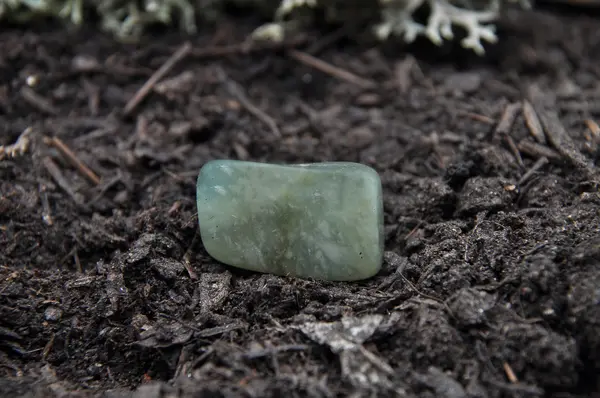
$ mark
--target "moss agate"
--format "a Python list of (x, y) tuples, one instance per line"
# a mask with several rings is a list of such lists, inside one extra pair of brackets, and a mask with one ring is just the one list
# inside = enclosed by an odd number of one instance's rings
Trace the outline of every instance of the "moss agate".
[(218, 261), (231, 266), (254, 271), (279, 275), (337, 281), (353, 281), (372, 277), (380, 270), (383, 252), (383, 210), (381, 180), (374, 169), (357, 163), (335, 162), (293, 165), (280, 165), (230, 160), (213, 160), (201, 167), (197, 182), (197, 201), (200, 232), (203, 244), (208, 254)]

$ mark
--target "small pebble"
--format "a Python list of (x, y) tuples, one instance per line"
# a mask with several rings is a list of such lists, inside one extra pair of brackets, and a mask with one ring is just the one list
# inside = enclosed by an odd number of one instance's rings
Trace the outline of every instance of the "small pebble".
[(47, 322), (48, 321), (55, 322), (60, 320), (62, 316), (62, 310), (56, 307), (51, 306), (45, 309), (44, 315)]

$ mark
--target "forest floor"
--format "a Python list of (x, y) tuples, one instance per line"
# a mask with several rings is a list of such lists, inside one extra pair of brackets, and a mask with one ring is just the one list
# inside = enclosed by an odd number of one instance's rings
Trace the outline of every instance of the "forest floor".
[[(509, 10), (499, 25), (500, 42), (480, 58), (451, 43), (439, 49), (423, 39), (409, 46), (348, 41), (339, 31), (311, 34), (280, 46), (250, 47), (242, 43), (252, 27), (237, 18), (188, 40), (166, 34), (141, 44), (119, 44), (99, 33), (41, 26), (35, 30), (4, 28), (0, 33), (0, 146), (14, 143), (21, 135), (22, 151), (0, 160), (0, 397), (121, 397), (280, 396), (537, 397), (591, 397), (600, 393), (600, 196), (598, 191), (600, 148), (600, 33), (598, 17), (560, 9)], [(359, 283), (320, 282), (246, 272), (219, 264), (206, 254), (198, 237), (194, 182), (203, 163), (218, 158), (279, 162), (356, 161), (380, 171), (384, 189), (386, 252), (382, 270), (376, 277)], [(139, 90), (167, 62), (163, 76), (145, 92)]]

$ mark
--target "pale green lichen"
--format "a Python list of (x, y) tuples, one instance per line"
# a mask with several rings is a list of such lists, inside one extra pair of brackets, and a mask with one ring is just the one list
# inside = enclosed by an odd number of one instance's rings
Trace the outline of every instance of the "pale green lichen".
[[(450, 40), (454, 38), (453, 26), (461, 27), (467, 32), (467, 36), (460, 43), (465, 48), (470, 49), (480, 55), (485, 53), (483, 42), (494, 43), (498, 41), (493, 23), (499, 16), (502, 0), (478, 0), (474, 2), (441, 0), (374, 0), (353, 3), (354, 9), (359, 12), (363, 11), (368, 4), (377, 4), (382, 20), (374, 26), (374, 33), (381, 40), (387, 39), (392, 35), (401, 37), (407, 43), (413, 42), (419, 35), (423, 35), (437, 45), (441, 45), (444, 40)], [(257, 29), (253, 35), (257, 38), (269, 38), (273, 40), (282, 40), (290, 24), (284, 19), (298, 8), (317, 8), (322, 2), (327, 15), (331, 17), (340, 12), (347, 3), (333, 0), (283, 0), (275, 14), (275, 21)], [(417, 22), (414, 17), (415, 13), (426, 6), (429, 11), (426, 23)], [(528, 0), (508, 0), (512, 2), (519, 1), (524, 8), (530, 7)]]
[[(461, 41), (461, 45), (480, 54), (484, 53), (483, 42), (493, 43), (498, 40), (493, 23), (499, 16), (501, 5), (508, 1), (520, 1), (523, 5), (528, 6), (527, 0), (451, 0), (0, 0), (0, 19), (27, 23), (40, 16), (51, 16), (75, 25), (84, 24), (84, 14), (93, 13), (99, 17), (102, 29), (123, 40), (139, 38), (151, 25), (160, 24), (176, 27), (189, 35), (196, 33), (198, 21), (216, 23), (225, 10), (225, 5), (235, 5), (253, 8), (272, 17), (272, 22), (257, 28), (253, 35), (253, 39), (282, 41), (290, 32), (296, 32), (313, 20), (315, 10), (319, 9), (328, 21), (371, 20), (374, 33), (381, 41), (395, 35), (406, 42), (412, 42), (419, 36), (424, 36), (437, 45), (454, 38), (453, 26), (462, 27), (468, 35)], [(423, 9), (428, 9), (428, 16), (425, 22), (418, 22), (413, 15)]]
[[(467, 37), (460, 42), (464, 48), (471, 49), (479, 54), (485, 53), (482, 41), (494, 44), (497, 40), (494, 25), (481, 25), (493, 21), (498, 17), (500, 8), (500, 0), (491, 0), (483, 10), (475, 10), (460, 8), (445, 0), (411, 0), (399, 3), (403, 6), (398, 7), (399, 2), (390, 0), (382, 0), (391, 5), (384, 9), (383, 16), (384, 21), (376, 27), (376, 33), (381, 39), (385, 39), (391, 34), (402, 35), (406, 42), (413, 42), (418, 35), (424, 35), (432, 42), (437, 45), (442, 44), (443, 40), (452, 40), (454, 36), (452, 25), (463, 27), (467, 32)], [(421, 24), (413, 20), (413, 13), (425, 3), (428, 5), (430, 10), (427, 24)]]

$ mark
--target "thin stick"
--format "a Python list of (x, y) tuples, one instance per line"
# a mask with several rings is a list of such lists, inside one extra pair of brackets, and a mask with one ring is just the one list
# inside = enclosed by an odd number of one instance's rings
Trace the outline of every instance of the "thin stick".
[(81, 205), (83, 204), (81, 199), (79, 198), (62, 173), (60, 169), (52, 159), (48, 156), (45, 156), (42, 161), (46, 169), (61, 189), (62, 188), (77, 204)]
[(580, 152), (560, 120), (556, 111), (547, 111), (538, 111), (538, 114), (546, 135), (547, 140), (550, 145), (555, 148), (557, 152), (570, 162), (573, 166), (585, 172), (590, 176), (594, 174), (593, 166), (590, 163), (581, 152)]
[(432, 300), (439, 303), (444, 304), (444, 301), (434, 296), (429, 295), (420, 291), (417, 287), (400, 272), (398, 274), (409, 287), (415, 292), (419, 295)]
[(38, 192), (39, 190), (42, 206), (42, 219), (46, 225), (51, 226), (53, 225), (53, 219), (47, 193), (47, 188), (45, 185), (40, 183), (38, 187)]
[(197, 232), (194, 236), (190, 245), (186, 251), (183, 257), (183, 262), (187, 272), (190, 277), (190, 279), (195, 280), (199, 278), (193, 269), (191, 263), (191, 257), (192, 249), (194, 246), (196, 242), (198, 237), (198, 233)]
[(195, 49), (190, 52), (191, 57), (202, 59), (209, 58), (220, 57), (239, 54), (248, 54), (266, 51), (274, 51), (289, 48), (297, 47), (304, 44), (308, 41), (308, 37), (299, 37), (290, 40), (276, 43), (272, 42), (266, 43), (259, 45), (251, 45), (247, 42), (225, 46), (206, 47), (201, 49)]
[(511, 103), (506, 106), (500, 119), (496, 127), (495, 132), (496, 135), (505, 134), (509, 134), (516, 118), (517, 112), (520, 107), (520, 103)]
[(487, 116), (479, 114), (472, 112), (461, 110), (460, 109), (457, 113), (464, 116), (468, 117), (472, 119), (483, 123), (490, 124), (490, 125), (495, 124), (495, 120)]
[(325, 73), (365, 89), (375, 88), (376, 84), (373, 81), (360, 77), (346, 70), (328, 63), (309, 54), (295, 50), (290, 50), (288, 53), (292, 58), (304, 64), (312, 67)]
[(585, 178), (597, 178), (597, 173), (593, 165), (580, 151), (561, 121), (557, 111), (554, 109), (556, 105), (556, 98), (550, 93), (544, 93), (536, 86), (530, 86), (530, 94), (532, 106), (539, 119), (545, 135), (546, 142), (552, 147), (566, 160), (574, 167), (585, 173)]
[(281, 137), (281, 133), (275, 120), (270, 116), (253, 104), (248, 98), (241, 87), (237, 83), (230, 79), (222, 69), (219, 69), (220, 78), (225, 84), (230, 94), (236, 98), (237, 100), (248, 112), (268, 126), (274, 136)]
[(344, 37), (348, 35), (348, 28), (345, 26), (328, 35), (315, 42), (310, 45), (306, 51), (306, 53), (313, 55), (322, 51), (327, 47), (335, 43)]
[(534, 164), (527, 172), (523, 174), (523, 176), (519, 179), (518, 184), (520, 186), (524, 185), (527, 181), (529, 181), (532, 176), (549, 162), (548, 158), (544, 157), (540, 157)]
[(36, 92), (28, 87), (23, 86), (20, 91), (21, 96), (31, 105), (40, 111), (52, 115), (58, 115), (59, 111), (49, 100), (36, 93)]
[(53, 137), (51, 138), (47, 138), (47, 143), (53, 146), (58, 149), (61, 153), (80, 173), (94, 184), (97, 185), (100, 183), (100, 177), (95, 173), (79, 159), (76, 155), (62, 140), (57, 137)]
[(55, 334), (53, 333), (43, 349), (42, 353), (42, 357), (45, 361), (46, 360), (52, 349), (54, 345), (55, 339)]
[(531, 134), (536, 140), (538, 142), (542, 144), (546, 143), (544, 132), (539, 118), (537, 112), (529, 101), (525, 100), (523, 103), (523, 114), (528, 128)]
[(600, 126), (595, 121), (590, 119), (586, 119), (585, 121), (586, 125), (592, 134), (595, 139), (596, 139), (600, 138)]
[(82, 265), (81, 264), (77, 249), (75, 249), (73, 255), (74, 262), (78, 273), (83, 273)]
[(513, 139), (509, 134), (504, 134), (505, 139), (517, 162), (520, 167), (524, 167), (524, 163), (518, 148)]
[(538, 144), (529, 140), (524, 139), (519, 142), (517, 146), (520, 152), (535, 158), (545, 157), (552, 161), (559, 161), (561, 158), (557, 152), (550, 148), (544, 145)]
[(510, 366), (507, 362), (504, 362), (503, 365), (504, 370), (509, 381), (514, 384), (518, 382), (518, 378), (516, 376), (514, 372)]
[(127, 103), (124, 109), (124, 114), (129, 115), (149, 93), (157, 82), (163, 78), (176, 64), (188, 55), (192, 48), (190, 43), (186, 42), (156, 71)]

